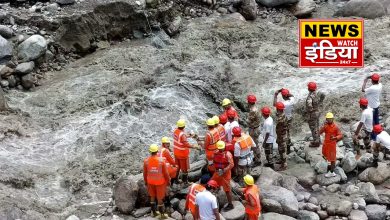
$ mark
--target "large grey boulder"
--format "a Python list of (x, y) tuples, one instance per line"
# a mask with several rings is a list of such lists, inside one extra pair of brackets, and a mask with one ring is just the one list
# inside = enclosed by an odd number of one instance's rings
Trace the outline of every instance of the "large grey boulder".
[(256, 185), (261, 189), (266, 186), (272, 185), (281, 186), (283, 180), (283, 176), (279, 173), (268, 167), (263, 167), (260, 176), (256, 182)]
[(349, 216), (348, 217), (349, 220), (368, 220), (368, 218), (365, 212), (361, 210), (352, 210)]
[(381, 3), (377, 0), (352, 0), (348, 2), (335, 13), (335, 16), (341, 16), (346, 17), (353, 16), (366, 18), (371, 19), (377, 18), (386, 15), (386, 10), (383, 4)]
[(25, 62), (34, 60), (42, 56), (46, 53), (47, 45), (47, 43), (43, 36), (37, 35), (33, 35), (27, 39), (18, 46), (18, 57), (24, 61)]
[(379, 201), (379, 197), (376, 191), (375, 187), (372, 183), (368, 182), (366, 183), (362, 182), (357, 184), (357, 187), (359, 187), (359, 193), (364, 196), (365, 201), (371, 203), (375, 203)]
[(316, 8), (316, 3), (312, 0), (300, 0), (300, 1), (293, 5), (290, 9), (290, 10), (293, 14), (295, 16), (299, 18), (302, 17), (309, 17)]
[(352, 206), (353, 206), (352, 202), (348, 201), (349, 200), (344, 200), (340, 202), (336, 208), (336, 214), (342, 216), (348, 216), (352, 210)]
[(382, 184), (383, 183), (388, 179), (390, 178), (390, 170), (386, 163), (379, 163), (379, 164), (377, 168), (373, 167), (368, 168), (358, 175), (359, 180), (366, 182), (370, 182), (376, 185)]
[(3, 58), (4, 59), (8, 58), (12, 56), (12, 50), (13, 52), (12, 44), (1, 36), (0, 37), (0, 62)]
[(257, 4), (258, 3), (265, 6), (269, 7), (273, 7), (282, 5), (291, 4), (298, 2), (300, 0), (257, 0)]
[(384, 205), (379, 205), (376, 204), (372, 205), (367, 205), (366, 209), (366, 213), (369, 220), (384, 220), (386, 217), (386, 206)]
[(298, 179), (298, 183), (302, 185), (302, 186), (309, 187), (315, 184), (316, 174), (315, 170), (308, 164), (306, 163), (302, 164), (300, 164), (294, 165), (287, 170), (282, 172), (283, 173), (292, 176), (296, 177)]
[(33, 70), (35, 66), (34, 62), (32, 61), (28, 62), (18, 64), (16, 68), (15, 67), (15, 71), (18, 75), (22, 76), (27, 74), (33, 71)]
[(227, 211), (226, 211), (222, 209), (221, 214), (226, 220), (241, 220), (245, 218), (245, 208), (242, 204), (241, 202), (237, 201), (233, 201), (234, 209)]
[(340, 175), (342, 183), (343, 182), (344, 182), (348, 180), (348, 179), (344, 171), (341, 167), (336, 167), (335, 169), (335, 173), (339, 175)]
[(284, 215), (285, 214), (293, 217), (297, 216), (298, 212), (298, 202), (293, 192), (284, 188), (277, 186), (276, 186), (269, 185), (262, 188), (261, 189), (261, 198), (264, 199), (271, 199), (276, 201), (280, 203), (282, 207)]
[(316, 180), (317, 183), (322, 186), (327, 186), (332, 184), (339, 183), (341, 179), (340, 175), (336, 175), (335, 177), (328, 177), (330, 178), (325, 177), (325, 174), (319, 174), (321, 175), (317, 175)]
[(24, 75), (21, 79), (21, 85), (22, 85), (24, 89), (28, 90), (32, 88), (34, 86), (35, 78), (31, 73)]
[(283, 209), (280, 203), (279, 202), (272, 199), (263, 199), (261, 200), (262, 210), (263, 210), (267, 212), (283, 213)]
[(296, 219), (289, 216), (284, 215), (272, 212), (267, 212), (269, 213), (262, 213), (261, 215), (261, 219), (264, 220), (294, 220)]
[(354, 170), (357, 166), (357, 161), (353, 152), (348, 152), (347, 154), (346, 152), (344, 159), (342, 161), (342, 169), (347, 173), (348, 173)]
[(116, 181), (113, 191), (113, 193), (115, 204), (121, 213), (128, 214), (129, 214), (133, 211), (137, 198), (139, 188), (137, 183), (132, 176), (124, 176), (122, 177)]
[(364, 154), (358, 159), (357, 164), (359, 168), (360, 169), (364, 169), (368, 167), (372, 166), (373, 160), (373, 154), (369, 153), (366, 153)]
[(0, 35), (3, 37), (8, 39), (12, 37), (14, 32), (13, 31), (12, 29), (4, 25), (0, 25)]
[(255, 20), (257, 17), (257, 4), (255, 0), (242, 0), (239, 10), (239, 13), (247, 20)]
[(297, 219), (300, 220), (320, 220), (319, 215), (314, 212), (309, 211), (305, 210), (301, 210), (300, 212), (299, 210), (299, 214)]

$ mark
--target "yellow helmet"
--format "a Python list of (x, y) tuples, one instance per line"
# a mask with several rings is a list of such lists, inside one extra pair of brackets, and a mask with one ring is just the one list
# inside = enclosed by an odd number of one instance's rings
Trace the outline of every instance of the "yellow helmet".
[(170, 143), (170, 141), (168, 137), (163, 137), (161, 140), (161, 141), (163, 144), (168, 143)]
[(244, 181), (246, 184), (247, 185), (254, 185), (254, 178), (250, 175), (246, 174), (248, 175), (246, 175), (243, 177)]
[(218, 141), (216, 144), (217, 148), (220, 150), (226, 149), (225, 148), (225, 142), (223, 141)]
[(178, 128), (181, 128), (186, 126), (186, 123), (184, 119), (179, 119), (181, 120), (178, 120), (176, 124)]
[(149, 148), (149, 150), (152, 154), (153, 153), (157, 152), (159, 148), (158, 145), (154, 144), (151, 144)]
[(227, 99), (226, 97), (224, 100), (223, 98), (222, 105), (223, 107), (227, 105), (231, 104), (231, 100)]
[(217, 116), (213, 116), (212, 119), (214, 120), (215, 124), (219, 124), (220, 122), (219, 117)]
[(334, 117), (333, 113), (329, 112), (326, 114), (326, 119), (333, 119)]
[(206, 120), (208, 126), (214, 126), (215, 124), (215, 123), (214, 119), (210, 118), (208, 120), (207, 118), (207, 122)]

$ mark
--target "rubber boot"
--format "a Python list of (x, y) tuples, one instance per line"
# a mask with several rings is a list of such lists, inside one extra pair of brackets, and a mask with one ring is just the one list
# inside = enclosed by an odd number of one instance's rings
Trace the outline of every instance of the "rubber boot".
[(155, 202), (150, 202), (151, 206), (152, 216), (154, 217), (158, 216), (156, 204)]
[(373, 167), (377, 168), (378, 166), (378, 156), (374, 156), (373, 165)]
[(168, 215), (165, 213), (165, 209), (164, 205), (158, 205), (158, 207), (160, 214), (160, 219), (168, 219)]
[(188, 173), (183, 173), (182, 176), (182, 180), (185, 185), (188, 185)]

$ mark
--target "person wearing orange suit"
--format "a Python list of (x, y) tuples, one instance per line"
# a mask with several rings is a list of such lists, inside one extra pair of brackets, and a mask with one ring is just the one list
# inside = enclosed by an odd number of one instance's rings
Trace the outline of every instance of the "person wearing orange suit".
[(187, 193), (185, 208), (188, 211), (190, 211), (194, 219), (195, 219), (197, 215), (196, 208), (195, 197), (196, 199), (196, 194), (205, 190), (206, 185), (211, 178), (209, 174), (205, 174), (201, 176), (200, 183), (194, 183), (190, 186), (188, 194)]
[(206, 158), (208, 162), (208, 165), (209, 171), (213, 172), (213, 171), (212, 167), (214, 154), (217, 150), (216, 144), (220, 139), (219, 132), (217, 128), (215, 128), (215, 120), (211, 118), (210, 117), (207, 121), (208, 131), (207, 131), (205, 136), (204, 147), (206, 155)]
[(326, 115), (326, 122), (320, 129), (320, 135), (324, 133), (325, 133), (325, 137), (322, 149), (322, 153), (324, 157), (327, 161), (331, 163), (330, 169), (326, 175), (325, 173), (326, 178), (337, 176), (334, 172), (336, 160), (336, 148), (337, 142), (341, 140), (343, 136), (340, 130), (336, 124), (334, 122), (334, 117), (333, 113), (329, 112)]
[(175, 161), (171, 155), (170, 146), (170, 141), (168, 137), (163, 137), (161, 141), (162, 143), (162, 145), (157, 155), (160, 157), (165, 159), (169, 175), (170, 175), (171, 180), (175, 179), (176, 178), (177, 170), (176, 162)]
[[(225, 142), (226, 142), (226, 132), (223, 124), (220, 123), (220, 118), (218, 116), (215, 116), (211, 119), (213, 119), (215, 123), (215, 127), (218, 131), (219, 133), (219, 139)], [(226, 120), (225, 124), (227, 122)]]
[(244, 199), (243, 204), (245, 207), (245, 214), (246, 212), (245, 220), (258, 220), (260, 216), (261, 210), (261, 206), (259, 192), (258, 186), (254, 184), (254, 179), (251, 175), (247, 175), (243, 177), (244, 181), (246, 187), (240, 190), (243, 192), (245, 200)]

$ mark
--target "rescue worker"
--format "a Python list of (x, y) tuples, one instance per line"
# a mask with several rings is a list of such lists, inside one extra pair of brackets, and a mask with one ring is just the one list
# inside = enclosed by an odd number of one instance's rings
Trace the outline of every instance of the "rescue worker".
[[(262, 146), (265, 151), (267, 162), (266, 166), (273, 168), (274, 167), (273, 162), (273, 152), (274, 132), (274, 123), (272, 117), (270, 117), (271, 113), (271, 109), (268, 107), (263, 107), (261, 110), (263, 118), (265, 119), (261, 127), (261, 132), (263, 139)], [(260, 156), (259, 154), (258, 157)]]
[(285, 108), (284, 112), (286, 116), (288, 121), (287, 136), (288, 139), (287, 144), (287, 154), (290, 154), (290, 147), (293, 145), (291, 141), (291, 137), (290, 133), (292, 122), (293, 107), (295, 102), (295, 100), (294, 96), (290, 93), (288, 89), (283, 88), (274, 93), (274, 106), (276, 105), (277, 101), (277, 97), (280, 92), (281, 94), (283, 99), (281, 102), (284, 104)]
[(218, 141), (217, 144), (218, 151), (215, 153), (214, 157), (214, 161), (213, 165), (215, 169), (215, 171), (212, 177), (212, 180), (215, 180), (218, 184), (218, 185), (223, 187), (223, 189), (226, 194), (228, 202), (227, 207), (226, 205), (225, 210), (230, 210), (234, 208), (232, 201), (231, 187), (230, 185), (231, 175), (231, 171), (234, 167), (234, 163), (232, 154), (228, 151), (225, 151), (225, 142), (221, 141)]
[[(247, 98), (248, 108), (249, 106), (248, 122), (247, 120), (249, 134), (254, 142), (256, 146), (259, 146), (258, 140), (259, 140), (260, 133), (260, 129), (259, 128), (261, 124), (260, 120), (261, 118), (260, 111), (259, 113), (258, 108), (256, 105), (257, 98), (253, 95), (248, 95)], [(258, 157), (261, 155), (260, 148), (261, 147), (257, 147), (252, 149), (254, 152), (254, 162), (257, 164), (261, 164), (261, 157)]]
[(212, 167), (214, 154), (217, 150), (216, 143), (220, 140), (219, 133), (217, 128), (215, 128), (215, 120), (211, 118), (210, 117), (207, 121), (208, 131), (207, 131), (205, 136), (204, 147), (206, 155), (206, 158), (208, 162), (208, 168), (210, 172), (213, 172)]
[(244, 195), (245, 201), (244, 199), (243, 204), (245, 207), (245, 211), (246, 215), (245, 220), (256, 220), (260, 219), (261, 207), (259, 192), (258, 186), (254, 184), (254, 178), (250, 175), (246, 175), (243, 177), (245, 185), (245, 188), (240, 189)]
[(196, 218), (198, 214), (196, 211), (196, 207), (195, 200), (196, 196), (199, 192), (203, 192), (206, 188), (205, 189), (206, 185), (211, 178), (209, 174), (205, 174), (201, 177), (199, 185), (198, 183), (193, 183), (189, 189), (189, 191), (186, 198), (186, 202), (185, 207), (186, 211), (190, 211), (194, 219)]
[(237, 121), (235, 117), (235, 112), (233, 110), (229, 109), (227, 112), (227, 114), (228, 122), (224, 125), (226, 133), (226, 139), (228, 143), (231, 143), (233, 138), (232, 133), (232, 129), (235, 127), (239, 127), (239, 123)]
[(195, 202), (196, 206), (196, 210), (197, 216), (193, 219), (196, 220), (221, 220), (219, 212), (217, 199), (215, 195), (218, 193), (219, 187), (218, 183), (214, 180), (210, 180), (207, 184), (205, 190), (196, 194)]
[(325, 136), (322, 149), (322, 153), (326, 160), (331, 164), (327, 174), (324, 174), (326, 178), (337, 176), (334, 172), (336, 161), (336, 148), (337, 142), (341, 140), (343, 136), (340, 130), (336, 124), (334, 122), (334, 117), (333, 113), (329, 112), (326, 115), (326, 123), (322, 126), (320, 130), (320, 135), (325, 132)]
[(215, 127), (216, 127), (219, 133), (220, 140), (224, 141), (225, 143), (226, 141), (226, 132), (223, 124), (220, 123), (220, 118), (217, 116), (215, 116), (211, 119), (213, 119), (215, 123)]
[(373, 165), (374, 167), (378, 167), (378, 159), (379, 153), (383, 147), (388, 148), (386, 149), (390, 150), (390, 136), (387, 132), (383, 130), (383, 128), (379, 123), (378, 125), (374, 125), (373, 130), (377, 136), (376, 135), (376, 140), (374, 146), (373, 152), (374, 158)]
[(310, 144), (310, 147), (319, 147), (320, 145), (319, 124), (319, 110), (320, 100), (318, 96), (316, 91), (317, 89), (317, 84), (314, 82), (309, 82), (308, 85), (308, 89), (309, 93), (307, 98), (306, 101), (306, 112), (308, 117), (308, 121), (309, 127), (311, 131), (313, 140)]
[(359, 139), (363, 139), (363, 144), (364, 142), (365, 149), (370, 150), (370, 143), (372, 135), (373, 123), (373, 109), (368, 107), (368, 101), (366, 98), (362, 98), (359, 100), (360, 108), (362, 111), (361, 118), (355, 131), (354, 130), (353, 142), (355, 146), (356, 152), (357, 150), (357, 154), (358, 158), (361, 154), (360, 152)]
[(238, 122), (238, 114), (234, 107), (233, 108), (232, 103), (230, 99), (225, 98), (224, 100), (223, 98), (222, 105), (222, 106), (224, 110), (224, 114), (228, 115), (227, 114), (228, 110), (232, 110), (234, 113), (234, 117)]
[[(151, 144), (148, 151), (152, 154), (148, 158), (144, 160), (143, 173), (144, 181), (147, 185), (147, 189), (150, 197), (150, 201), (152, 212), (152, 214), (155, 218), (157, 215), (157, 207), (163, 220), (169, 218), (165, 212), (165, 208), (163, 202), (164, 198), (166, 194), (167, 185), (170, 183), (170, 179), (166, 165), (165, 160), (157, 156), (159, 148), (156, 144)], [(158, 204), (156, 209), (156, 199)]]
[(224, 126), (228, 121), (227, 116), (226, 114), (222, 114), (219, 116), (219, 120), (220, 124)]
[(167, 166), (168, 172), (172, 182), (171, 183), (176, 179), (176, 176), (178, 168), (177, 167), (174, 159), (172, 158), (170, 148), (170, 141), (168, 137), (164, 137), (161, 139), (162, 145), (158, 153), (157, 152), (158, 157), (163, 158), (165, 161)]
[(277, 145), (278, 143), (278, 148), (280, 159), (279, 163), (281, 164), (279, 170), (286, 170), (287, 168), (287, 156), (286, 152), (288, 147), (287, 146), (288, 136), (287, 138), (288, 122), (286, 115), (284, 113), (285, 107), (283, 103), (281, 102), (277, 102), (275, 106), (277, 110), (276, 117), (277, 115), (276, 132), (277, 137), (276, 141)]
[(234, 137), (236, 138), (234, 149), (235, 168), (238, 170), (237, 174), (242, 177), (243, 176), (248, 173), (249, 173), (249, 168), (252, 164), (253, 158), (253, 154), (252, 149), (256, 148), (257, 147), (251, 136), (247, 134), (243, 133), (240, 127), (234, 127), (233, 130)]
[(185, 184), (189, 184), (188, 183), (189, 158), (190, 148), (196, 149), (200, 149), (199, 146), (193, 145), (192, 145), (188, 142), (187, 137), (192, 137), (192, 135), (188, 135), (184, 133), (184, 128), (185, 130), (186, 123), (184, 119), (181, 119), (176, 122), (177, 127), (174, 131), (174, 150), (175, 162), (178, 168), (176, 176), (178, 180), (180, 170), (182, 173), (182, 180)]

